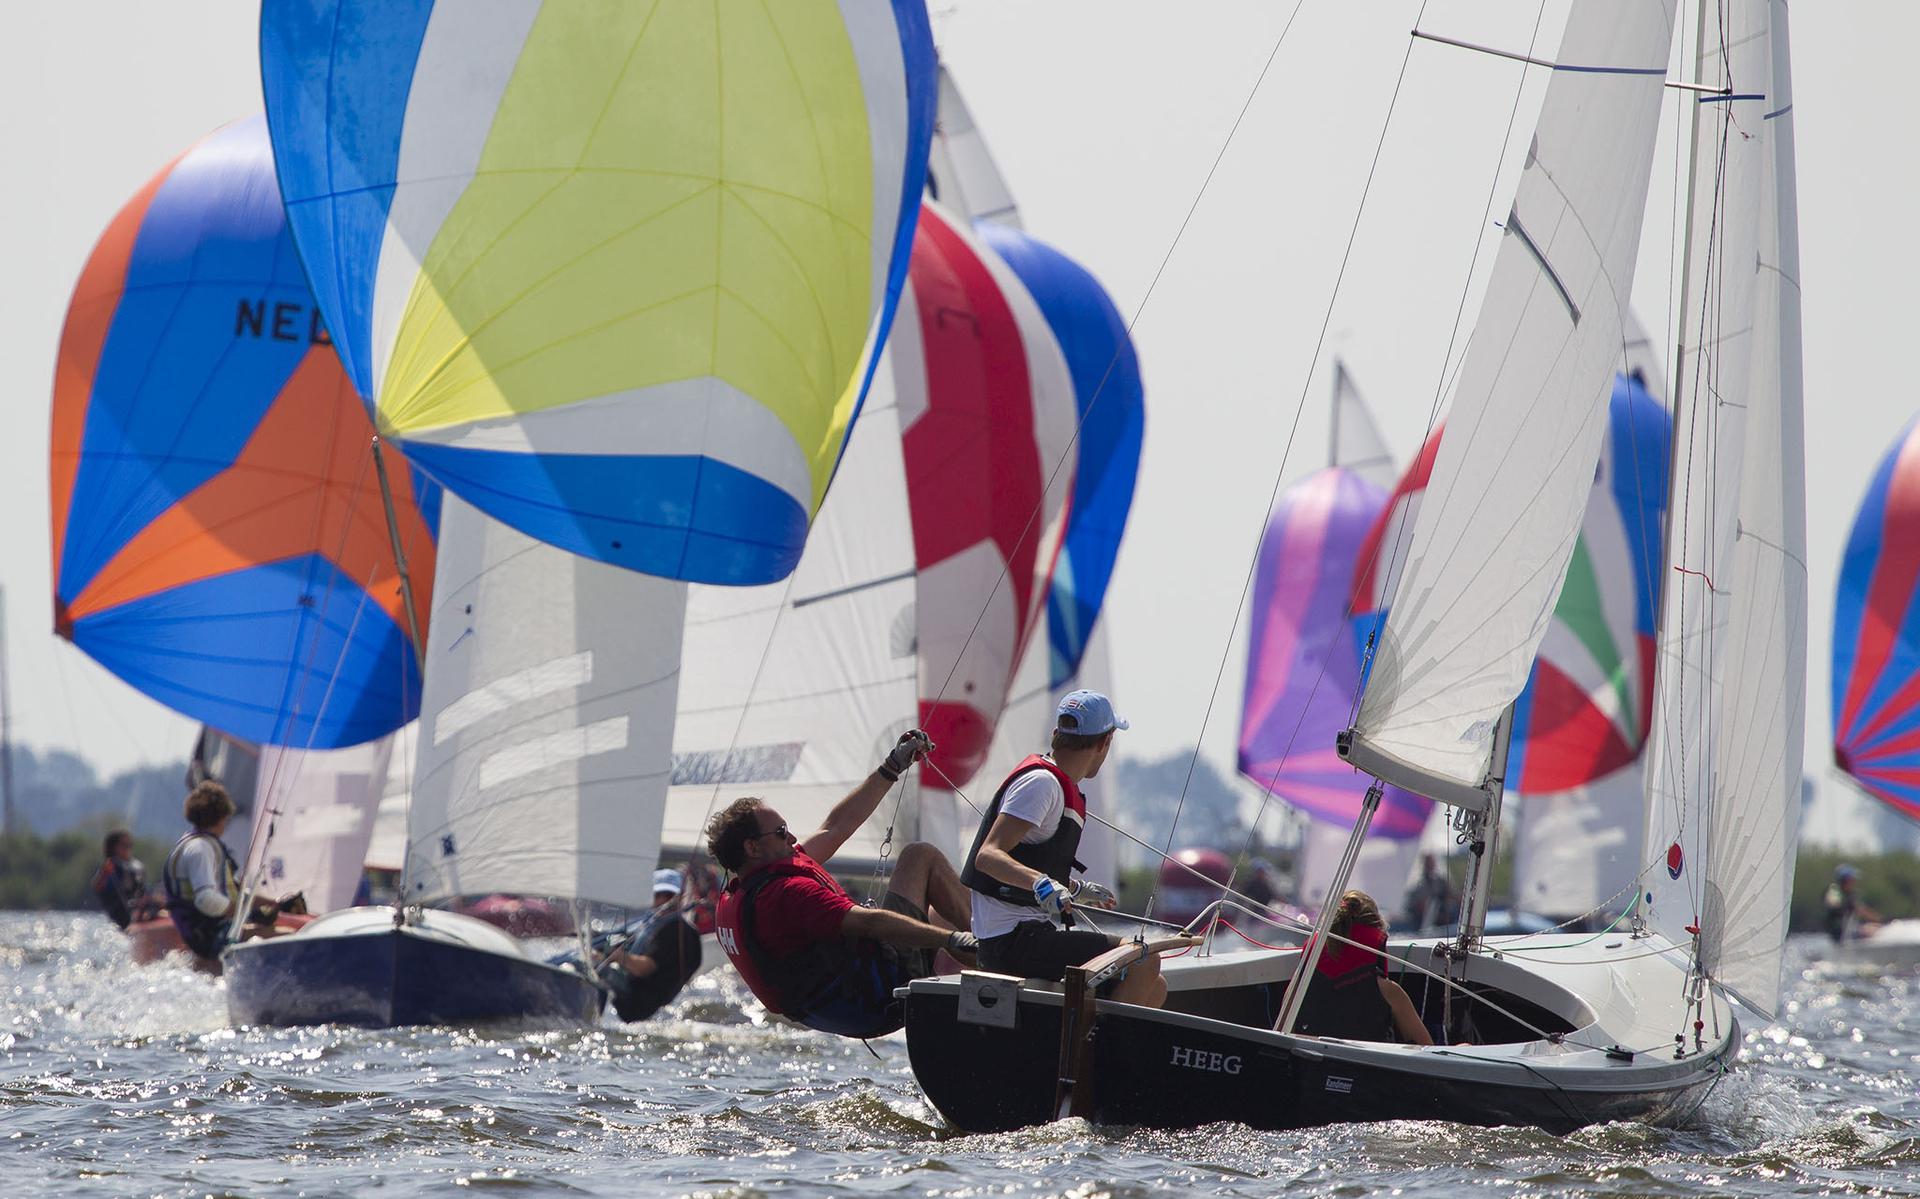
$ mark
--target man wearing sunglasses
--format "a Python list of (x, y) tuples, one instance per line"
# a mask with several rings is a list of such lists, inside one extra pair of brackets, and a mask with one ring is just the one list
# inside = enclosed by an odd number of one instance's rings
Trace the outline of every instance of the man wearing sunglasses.
[(900, 852), (880, 907), (860, 907), (823, 866), (868, 819), (902, 773), (934, 748), (926, 733), (914, 729), (903, 736), (875, 771), (827, 814), (822, 827), (800, 837), (775, 810), (757, 798), (738, 799), (710, 821), (706, 839), (713, 858), (734, 875), (721, 897), (716, 918), (717, 940), (752, 991), (770, 1010), (822, 1031), (862, 1038), (884, 1035), (903, 1026), (902, 1006), (892, 992), (912, 979), (934, 974), (933, 955), (943, 947), (971, 962), (975, 942), (969, 931), (970, 899), (951, 864), (931, 844), (912, 842)]

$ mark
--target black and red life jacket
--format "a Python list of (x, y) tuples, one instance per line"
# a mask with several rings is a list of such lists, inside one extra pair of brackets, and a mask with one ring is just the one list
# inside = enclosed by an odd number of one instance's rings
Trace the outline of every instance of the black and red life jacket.
[(1047, 875), (1064, 886), (1070, 884), (1072, 869), (1086, 869), (1075, 857), (1086, 818), (1086, 800), (1077, 785), (1051, 758), (1031, 754), (1014, 769), (994, 796), (968, 852), (959, 876), (961, 882), (975, 892), (1017, 906), (1038, 907), (1030, 890), (1002, 882), (978, 869), (976, 858), (999, 814), (1005, 795), (1017, 780), (1035, 770), (1044, 770), (1052, 774), (1063, 790), (1066, 806), (1056, 831), (1043, 842), (1018, 844), (1009, 852), (1016, 862)]
[(812, 1004), (834, 990), (859, 958), (871, 952), (875, 942), (865, 938), (838, 938), (815, 942), (798, 951), (775, 956), (758, 939), (756, 904), (763, 889), (779, 878), (807, 877), (835, 891), (845, 891), (834, 877), (810, 857), (800, 856), (733, 879), (721, 894), (715, 917), (715, 933), (719, 944), (750, 989), (770, 1011), (803, 1021)]
[(1333, 942), (1322, 952), (1301, 1003), (1294, 1030), (1303, 1034), (1355, 1040), (1386, 1041), (1394, 1039), (1392, 1012), (1377, 982), (1387, 974), (1383, 951), (1388, 937), (1385, 929), (1354, 924), (1343, 935), (1363, 945)]

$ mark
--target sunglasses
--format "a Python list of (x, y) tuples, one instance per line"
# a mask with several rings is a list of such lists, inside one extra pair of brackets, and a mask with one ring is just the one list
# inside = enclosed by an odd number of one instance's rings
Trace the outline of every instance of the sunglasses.
[(796, 837), (792, 834), (786, 824), (782, 823), (773, 829), (765, 830), (755, 834), (756, 838), (777, 835), (788, 841), (797, 841)]

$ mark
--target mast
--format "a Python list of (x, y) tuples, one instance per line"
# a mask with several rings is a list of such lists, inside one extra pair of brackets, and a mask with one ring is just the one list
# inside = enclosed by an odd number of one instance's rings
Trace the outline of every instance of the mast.
[[(1674, 435), (1668, 457), (1667, 500), (1659, 559), (1666, 576), (1656, 594), (1661, 598), (1656, 608), (1654, 638), (1656, 676), (1661, 668), (1660, 659), (1668, 631), (1666, 591), (1674, 582), (1669, 566), (1675, 569), (1676, 525), (1681, 518), (1679, 433), (1685, 393), (1687, 331), (1696, 194), (1700, 115), (1697, 104), (1686, 123), (1687, 151), (1685, 158), (1686, 197), (1682, 218), (1681, 262), (1678, 294), (1679, 314), (1673, 334), (1675, 347), (1668, 397)], [(1657, 818), (1654, 775), (1646, 779), (1642, 837), (1643, 845), (1650, 843)], [(1697, 69), (1705, 35), (1706, 2), (1701, 0), (1696, 4), (1695, 41), (1691, 59), (1686, 55), (1683, 36), (1681, 64), (1691, 61)], [(1643, 931), (1644, 888), (1636, 887), (1632, 909), (1632, 923), (1636, 936)], [(1643, 753), (1652, 748), (1652, 732)], [(1678, 102), (1685, 105), (1688, 98), (1683, 92)], [(1660, 705), (1660, 694), (1655, 692), (1655, 705)]]
[(419, 633), (411, 579), (396, 516), (390, 481), (383, 454), (381, 437), (377, 434), (371, 439), (371, 449), (382, 500), (384, 515), (396, 566), (408, 633), (413, 646), (416, 666), (423, 664), (426, 646)]
[(1510, 703), (1496, 725), (1487, 790), (1488, 806), (1485, 812), (1469, 815), (1471, 864), (1465, 907), (1457, 948), (1463, 954), (1479, 948), (1484, 930), (1499, 839), (1499, 824), (1514, 716), (1514, 705)]

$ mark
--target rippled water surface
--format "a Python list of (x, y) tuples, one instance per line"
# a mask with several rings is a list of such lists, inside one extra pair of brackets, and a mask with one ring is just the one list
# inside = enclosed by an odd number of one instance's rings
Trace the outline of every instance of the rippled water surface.
[(174, 965), (132, 967), (122, 937), (96, 915), (0, 913), (0, 1194), (17, 1195), (876, 1194), (967, 1196), (1209, 1194), (1447, 1195), (1920, 1194), (1920, 979), (1866, 977), (1824, 969), (1812, 939), (1790, 946), (1789, 1006), (1781, 1024), (1748, 1032), (1743, 1066), (1713, 1094), (1697, 1127), (1598, 1126), (1563, 1139), (1527, 1130), (1483, 1130), (1436, 1123), (1391, 1123), (1272, 1134), (1228, 1124), (1180, 1133), (1098, 1128), (1074, 1120), (1005, 1136), (950, 1137), (916, 1090), (898, 1039), (874, 1047), (768, 1025), (729, 974), (701, 977), (669, 1014), (644, 1026), (564, 1030), (264, 1030), (227, 1028), (221, 984)]

